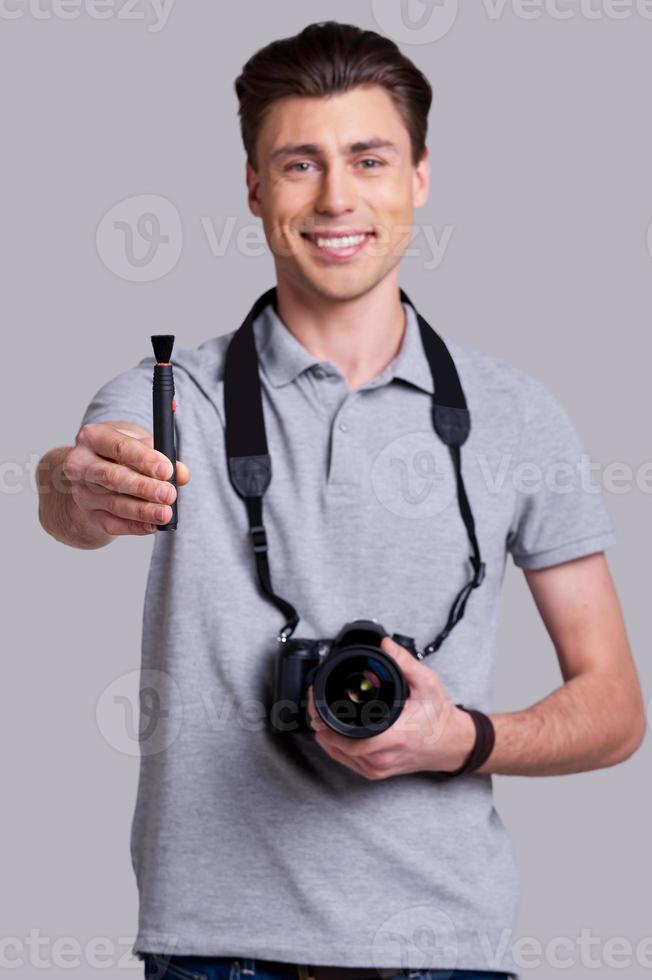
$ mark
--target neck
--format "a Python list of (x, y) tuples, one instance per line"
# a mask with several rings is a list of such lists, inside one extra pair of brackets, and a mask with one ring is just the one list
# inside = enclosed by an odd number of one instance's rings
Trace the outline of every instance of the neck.
[(277, 313), (286, 327), (304, 347), (318, 359), (333, 363), (344, 376), (351, 390), (378, 376), (399, 352), (406, 327), (406, 317), (400, 299), (397, 275), (388, 275), (367, 293), (350, 300), (336, 300), (307, 291), (293, 282), (279, 279), (277, 285)]

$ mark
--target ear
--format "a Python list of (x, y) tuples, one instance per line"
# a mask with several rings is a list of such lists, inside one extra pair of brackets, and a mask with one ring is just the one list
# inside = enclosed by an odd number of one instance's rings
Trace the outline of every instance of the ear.
[(413, 173), (413, 206), (416, 208), (424, 205), (429, 198), (430, 173), (429, 152), (426, 146), (422, 156)]
[(248, 190), (248, 203), (251, 213), (258, 217), (261, 217), (261, 210), (259, 194), (260, 181), (256, 173), (249, 162), (246, 163), (246, 182)]

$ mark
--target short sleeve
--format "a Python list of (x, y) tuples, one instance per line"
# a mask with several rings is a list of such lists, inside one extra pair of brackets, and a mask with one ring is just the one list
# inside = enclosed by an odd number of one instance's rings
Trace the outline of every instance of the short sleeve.
[(151, 432), (153, 427), (152, 390), (153, 373), (155, 362), (154, 355), (144, 358), (137, 364), (119, 374), (107, 382), (94, 394), (83, 415), (79, 428), (88, 423), (119, 420), (132, 421), (145, 427)]
[(603, 550), (616, 541), (614, 525), (608, 512), (600, 484), (590, 466), (591, 460), (565, 408), (544, 384), (528, 375), (522, 412), (523, 428), (511, 470), (515, 496), (514, 513), (507, 537), (506, 545), (515, 565), (524, 569), (539, 569)]

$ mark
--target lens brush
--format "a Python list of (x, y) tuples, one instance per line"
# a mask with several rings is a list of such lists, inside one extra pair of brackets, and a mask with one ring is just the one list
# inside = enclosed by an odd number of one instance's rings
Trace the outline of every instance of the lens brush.
[[(151, 339), (156, 360), (153, 377), (153, 444), (155, 449), (163, 454), (171, 461), (173, 468), (172, 475), (168, 481), (176, 487), (176, 458), (174, 424), (174, 413), (176, 409), (173, 367), (170, 359), (175, 339), (174, 335), (152, 335)], [(156, 526), (159, 531), (177, 529), (177, 499), (171, 505), (173, 518), (166, 524)]]

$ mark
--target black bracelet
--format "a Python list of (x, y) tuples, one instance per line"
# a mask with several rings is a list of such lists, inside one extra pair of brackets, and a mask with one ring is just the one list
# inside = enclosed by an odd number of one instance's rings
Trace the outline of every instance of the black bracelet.
[(445, 777), (454, 777), (471, 772), (481, 767), (492, 752), (495, 742), (495, 729), (490, 717), (477, 709), (467, 708), (462, 704), (455, 705), (470, 714), (474, 722), (476, 730), (476, 736), (474, 745), (463, 764), (458, 769), (451, 772), (443, 771), (438, 771), (437, 775)]

